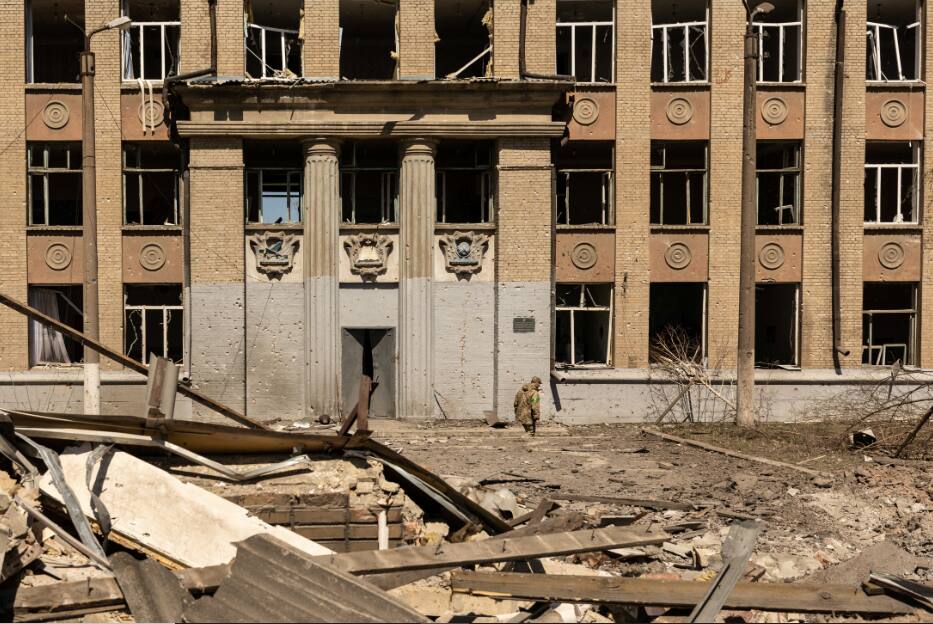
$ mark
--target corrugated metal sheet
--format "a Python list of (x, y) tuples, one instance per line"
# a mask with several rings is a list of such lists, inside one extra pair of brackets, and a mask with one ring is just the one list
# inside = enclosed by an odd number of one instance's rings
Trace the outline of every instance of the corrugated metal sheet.
[(214, 596), (201, 598), (185, 610), (184, 621), (190, 622), (425, 622), (425, 618), (398, 600), (373, 586), (350, 575), (312, 561), (308, 556), (280, 541), (264, 535), (256, 535), (240, 543), (228, 577), (221, 583)]

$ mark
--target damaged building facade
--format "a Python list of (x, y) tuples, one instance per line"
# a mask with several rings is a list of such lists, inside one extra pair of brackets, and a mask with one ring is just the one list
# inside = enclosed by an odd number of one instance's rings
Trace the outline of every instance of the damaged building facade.
[[(125, 14), (131, 27), (94, 35), (101, 341), (142, 361), (151, 353), (175, 360), (192, 386), (260, 420), (346, 413), (356, 404), (361, 374), (374, 378), (371, 415), (390, 417), (510, 417), (515, 390), (535, 375), (545, 379), (543, 412), (570, 420), (641, 420), (649, 406), (646, 385), (665, 381), (651, 368), (658, 350), (677, 342), (685, 355), (727, 375), (735, 362), (738, 298), (744, 9), (738, 1), (513, 0), (31, 0), (1, 9), (0, 31), (8, 43), (0, 73), (0, 177), (6, 202), (0, 221), (5, 238), (3, 291), (79, 329), (82, 325), (81, 34), (64, 16), (91, 28)], [(757, 104), (757, 355), (761, 391), (777, 400), (776, 417), (789, 416), (792, 401), (825, 398), (846, 385), (881, 378), (893, 362), (920, 368), (933, 366), (933, 284), (924, 177), (931, 168), (925, 82), (932, 43), (920, 1), (846, 2), (841, 90), (835, 88), (836, 1), (774, 0), (775, 10), (755, 19), (761, 42)], [(80, 410), (81, 346), (5, 308), (0, 311), (0, 401), (10, 408)], [(105, 412), (132, 411), (146, 380), (103, 362)], [(839, 156), (834, 158), (834, 108), (839, 97)], [(212, 418), (197, 405), (178, 403), (195, 418)], [(840, 180), (835, 212), (833, 174)]]

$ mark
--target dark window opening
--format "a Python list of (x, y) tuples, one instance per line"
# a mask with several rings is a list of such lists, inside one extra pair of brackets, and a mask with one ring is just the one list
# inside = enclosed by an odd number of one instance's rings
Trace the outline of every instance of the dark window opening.
[(766, 14), (758, 14), (755, 19), (754, 27), (758, 35), (759, 47), (758, 80), (765, 82), (800, 82), (802, 75), (803, 41), (802, 37), (803, 11), (802, 3), (798, 0), (773, 0), (774, 10)]
[(555, 364), (562, 367), (587, 366), (605, 367), (611, 365), (612, 337), (612, 284), (557, 284), (555, 302)]
[(612, 142), (578, 141), (561, 145), (556, 142), (552, 148), (553, 159), (556, 171), (556, 205), (558, 225), (611, 225), (614, 221), (614, 154)]
[(182, 287), (178, 285), (126, 285), (125, 290), (125, 354), (129, 357), (141, 362), (148, 362), (151, 354), (166, 358), (177, 364), (183, 362), (183, 320)]
[(650, 201), (651, 223), (657, 225), (686, 225), (705, 224), (707, 220), (707, 143), (694, 141), (664, 142), (654, 141), (652, 145), (651, 166), (651, 196)]
[(797, 225), (801, 223), (800, 204), (800, 142), (757, 142), (757, 212), (759, 225)]
[(124, 212), (124, 223), (128, 225), (177, 225), (179, 210), (178, 191), (179, 155), (173, 145), (166, 143), (147, 142), (143, 143), (125, 143), (123, 148)]
[(65, 16), (83, 27), (85, 22), (84, 15), (84, 2), (80, 0), (28, 0), (26, 16), (26, 83), (80, 83), (80, 69), (79, 56), (84, 48), (84, 39), (81, 29), (65, 20)]
[(920, 159), (920, 144), (916, 142), (868, 142), (866, 146), (864, 217), (866, 223), (917, 223), (919, 219)]
[(389, 2), (374, 2), (370, 0), (340, 0), (340, 74), (343, 79), (374, 80), (389, 80), (397, 77), (397, 45), (398, 37), (396, 21), (396, 4)]
[(301, 145), (295, 142), (253, 141), (244, 144), (244, 162), (246, 170), (245, 190), (246, 196), (245, 202), (247, 223), (264, 224), (300, 223), (302, 219), (302, 202), (304, 171)]
[(650, 285), (649, 314), (649, 361), (653, 363), (673, 357), (677, 359), (702, 362), (706, 355), (706, 285), (702, 283), (654, 283)]
[(614, 82), (615, 43), (614, 34), (614, 9), (612, 0), (558, 0), (556, 33), (557, 43), (557, 74), (574, 76), (578, 82)]
[(889, 366), (899, 361), (904, 365), (914, 365), (917, 322), (917, 285), (913, 283), (864, 283), (863, 296), (862, 365)]
[(435, 5), (435, 29), (438, 39), (435, 47), (436, 57), (435, 61), (437, 78), (469, 78), (487, 76), (491, 74), (491, 40), (492, 14), (489, 0), (461, 0), (453, 3), (448, 0), (436, 0)]
[(255, 79), (277, 78), (282, 79), (295, 79), (302, 75), (301, 42), (298, 37), (303, 6), (301, 0), (288, 0), (264, 1), (258, 0), (248, 3), (249, 10), (247, 17), (245, 38), (246, 52), (246, 70), (248, 77)]
[(921, 40), (923, 33), (921, 26), (923, 8), (920, 2), (900, 1), (869, 3), (866, 27), (866, 79), (877, 81), (906, 81), (919, 79), (922, 65)]
[(450, 141), (441, 143), (438, 148), (436, 158), (436, 172), (437, 214), (436, 219), (438, 223), (487, 223), (493, 220), (494, 208), (493, 143), (489, 141)]
[(398, 145), (394, 142), (385, 141), (356, 141), (343, 144), (340, 155), (342, 216), (343, 223), (354, 224), (370, 224), (393, 223), (397, 221), (399, 161)]
[(653, 82), (673, 83), (680, 82), (702, 82), (707, 80), (709, 43), (707, 26), (708, 20), (708, 9), (706, 0), (688, 0), (684, 2), (672, 3), (659, 0), (652, 0), (652, 50), (651, 69)]
[(167, 76), (177, 74), (180, 31), (180, 3), (176, 0), (151, 1), (147, 0), (131, 0), (125, 4), (125, 14), (132, 19), (132, 24), (123, 34), (123, 80), (139, 79), (161, 81)]
[(82, 225), (82, 163), (80, 142), (51, 142), (49, 143), (28, 143), (27, 148), (29, 188), (29, 225), (52, 225), (57, 226)]
[(764, 367), (787, 366), (798, 366), (799, 300), (799, 287), (795, 284), (758, 284), (756, 287), (755, 356), (756, 365)]
[[(66, 286), (28, 286), (28, 301), (30, 306), (78, 331), (83, 331), (83, 294), (81, 285), (70, 285)], [(29, 356), (30, 366), (45, 364), (69, 364), (78, 363), (83, 360), (83, 347), (79, 342), (65, 336), (57, 330), (31, 319), (29, 319)]]

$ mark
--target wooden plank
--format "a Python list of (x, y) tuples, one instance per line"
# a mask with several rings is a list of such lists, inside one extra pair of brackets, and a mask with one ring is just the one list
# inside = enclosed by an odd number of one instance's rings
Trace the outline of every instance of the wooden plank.
[[(257, 517), (268, 523), (287, 525), (293, 524), (310, 525), (317, 525), (346, 524), (348, 517), (347, 508), (319, 509), (313, 509), (301, 507), (247, 507), (247, 509)], [(370, 510), (365, 508), (349, 508), (349, 521), (354, 524), (377, 524), (378, 517)], [(402, 508), (397, 506), (387, 509), (387, 520), (390, 524), (402, 522)]]
[(354, 574), (365, 574), (489, 563), (537, 558), (662, 543), (670, 537), (665, 533), (646, 534), (618, 527), (512, 538), (494, 538), (476, 542), (405, 548), (393, 550), (354, 554), (324, 555), (313, 559)]
[(688, 619), (691, 624), (695, 622), (711, 622), (715, 620), (732, 590), (745, 571), (749, 559), (755, 547), (760, 527), (755, 521), (746, 520), (732, 525), (722, 545), (723, 567), (710, 584), (707, 592), (694, 608)]
[[(339, 553), (373, 551), (377, 551), (379, 548), (378, 540), (341, 540), (332, 541), (324, 540), (318, 541), (317, 543)], [(400, 542), (395, 540), (390, 540), (389, 544), (389, 548), (395, 548), (399, 546)]]
[[(303, 536), (318, 542), (325, 540), (336, 540), (349, 539), (354, 540), (378, 538), (378, 524), (352, 524), (350, 525), (290, 525), (289, 529)], [(388, 525), (389, 539), (400, 539), (402, 535), (402, 525), (397, 523)]]
[(550, 495), (551, 499), (558, 500), (602, 503), (642, 507), (650, 509), (668, 509), (690, 511), (694, 510), (695, 506), (691, 504), (672, 501), (649, 499), (641, 499), (621, 497), (562, 493), (558, 494)]
[(797, 471), (815, 477), (823, 477), (832, 476), (827, 473), (809, 469), (797, 465), (734, 451), (702, 442), (679, 437), (663, 433), (657, 430), (645, 428), (641, 431), (650, 435), (661, 438), (665, 440), (698, 448), (736, 458), (781, 468)]
[[(502, 599), (515, 599), (551, 602), (563, 602), (691, 608), (702, 599), (710, 586), (709, 582), (687, 581), (672, 581), (619, 577), (590, 577), (567, 575), (542, 575), (507, 573), (487, 574), (463, 571), (455, 574), (451, 581), (452, 591)], [(724, 608), (800, 612), (845, 612), (871, 614), (892, 614), (913, 613), (912, 607), (886, 596), (867, 596), (859, 588), (840, 585), (738, 583), (725, 601)]]

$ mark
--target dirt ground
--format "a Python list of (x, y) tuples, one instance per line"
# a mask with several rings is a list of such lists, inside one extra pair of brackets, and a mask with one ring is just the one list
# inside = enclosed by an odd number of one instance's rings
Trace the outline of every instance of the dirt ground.
[[(634, 526), (667, 525), (699, 520), (704, 523), (693, 539), (695, 549), (716, 558), (727, 525), (735, 520), (718, 512), (753, 516), (764, 521), (753, 562), (766, 569), (765, 580), (784, 581), (807, 579), (856, 584), (867, 579), (868, 567), (929, 582), (933, 577), (933, 461), (891, 466), (868, 461), (864, 452), (846, 448), (838, 431), (826, 425), (767, 425), (749, 434), (730, 426), (702, 425), (665, 428), (668, 433), (825, 472), (824, 478), (734, 458), (648, 436), (636, 425), (563, 426), (546, 422), (532, 438), (516, 426), (494, 430), (483, 423), (446, 421), (425, 423), (373, 421), (374, 436), (439, 474), (479, 481), (491, 478), (490, 488), (506, 488), (517, 497), (520, 512), (533, 509), (543, 498), (574, 494), (667, 500), (695, 505), (691, 511), (654, 511), (635, 521)], [(606, 565), (633, 574), (676, 572), (684, 579), (703, 575), (703, 567), (663, 554), (629, 564), (615, 560)], [(590, 516), (636, 514), (645, 509), (596, 503), (560, 502), (565, 509), (584, 511)], [(518, 481), (514, 475), (536, 478), (543, 482)]]

